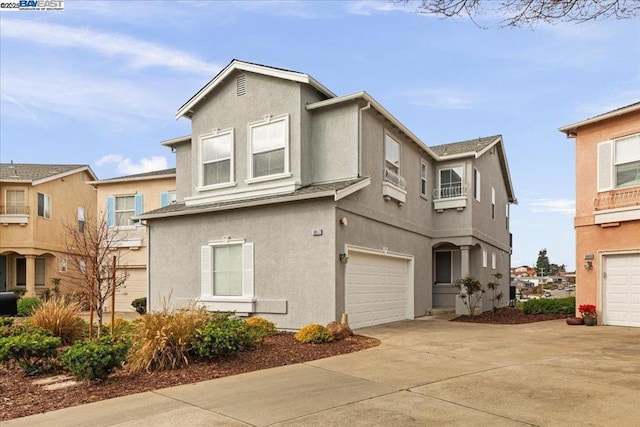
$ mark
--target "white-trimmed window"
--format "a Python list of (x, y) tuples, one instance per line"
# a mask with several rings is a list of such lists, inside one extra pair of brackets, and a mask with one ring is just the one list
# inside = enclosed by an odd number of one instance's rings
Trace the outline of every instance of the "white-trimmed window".
[(277, 117), (265, 116), (265, 120), (249, 124), (249, 150), (250, 154), (249, 167), (249, 179), (289, 173), (289, 116), (286, 115)]
[(510, 208), (509, 203), (506, 203), (505, 205), (506, 227), (507, 231), (509, 228), (509, 214)]
[(484, 250), (482, 252), (482, 265), (485, 269), (488, 265), (488, 261), (487, 252), (488, 251)]
[(466, 195), (465, 187), (463, 184), (463, 165), (450, 167), (439, 169), (438, 174), (438, 198), (447, 198), (458, 197)]
[(491, 209), (491, 218), (494, 219), (495, 219), (495, 212), (496, 198), (496, 194), (495, 189), (493, 186), (491, 189), (491, 204), (492, 202)]
[(227, 298), (225, 297), (253, 298), (254, 292), (253, 257), (253, 243), (246, 243), (242, 240), (224, 240), (212, 242), (208, 245), (201, 247), (201, 265), (202, 281), (201, 298), (206, 300), (218, 297)]
[(44, 286), (46, 280), (45, 276), (46, 268), (46, 262), (45, 258), (35, 258), (35, 286)]
[(400, 176), (400, 143), (388, 134), (385, 134), (385, 165), (386, 169), (398, 176)]
[(42, 218), (51, 219), (51, 198), (49, 195), (41, 193), (37, 193), (37, 215)]
[(496, 258), (496, 254), (494, 253), (492, 253), (491, 262), (491, 267), (492, 269), (496, 269), (497, 260)]
[(631, 187), (640, 186), (640, 134), (637, 134), (610, 141), (599, 143), (597, 148), (598, 156), (598, 192)]
[(68, 270), (68, 262), (66, 258), (61, 258), (59, 261), (59, 272), (62, 273), (66, 273)]
[(142, 214), (143, 210), (143, 194), (134, 194), (128, 195), (107, 196), (107, 225), (110, 227), (123, 227), (136, 225), (140, 225), (140, 222), (134, 222), (131, 217)]
[(84, 233), (85, 225), (85, 211), (84, 207), (78, 207), (77, 213), (78, 227), (78, 232), (83, 233)]
[(6, 205), (4, 213), (9, 214), (27, 214), (28, 212), (25, 202), (25, 190), (11, 190), (7, 189), (5, 193), (5, 203)]
[(479, 203), (481, 199), (481, 176), (480, 172), (476, 169), (474, 167), (474, 197)]
[(202, 136), (200, 140), (201, 150), (201, 161), (200, 186), (205, 187), (226, 184), (234, 182), (234, 161), (233, 157), (234, 151), (234, 129), (221, 130), (214, 129), (211, 134)]
[(420, 193), (421, 195), (426, 197), (427, 195), (427, 165), (426, 163), (423, 159), (420, 164)]

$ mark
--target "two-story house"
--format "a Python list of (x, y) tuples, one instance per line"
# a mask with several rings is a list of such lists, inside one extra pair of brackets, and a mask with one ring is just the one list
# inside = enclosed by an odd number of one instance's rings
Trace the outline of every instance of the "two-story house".
[(95, 189), (86, 183), (97, 178), (87, 165), (23, 164), (0, 164), (0, 291), (19, 289), (25, 289), (27, 297), (39, 294), (52, 285), (51, 279), (60, 279), (61, 290), (73, 293), (73, 287), (68, 278), (70, 266), (65, 255), (65, 241), (64, 230), (65, 226), (73, 226), (75, 222), (95, 213)]
[(175, 168), (88, 182), (97, 188), (97, 207), (100, 217), (105, 219), (110, 230), (116, 233), (113, 238), (113, 246), (118, 247), (120, 252), (118, 269), (126, 269), (127, 275), (125, 282), (116, 288), (115, 297), (115, 311), (120, 312), (134, 311), (131, 301), (148, 295), (147, 282), (147, 249), (146, 232), (140, 221), (131, 220), (135, 216), (144, 212), (170, 205), (175, 202), (176, 175)]
[(576, 290), (577, 304), (595, 304), (598, 312), (598, 322), (602, 324), (640, 327), (640, 102), (638, 102), (558, 129), (570, 138), (575, 138), (576, 150), (576, 214), (574, 223), (576, 234)]
[[(503, 274), (501, 291), (508, 296), (510, 255), (509, 204), (515, 201), (502, 139), (497, 136), (432, 147), (425, 144), (365, 91), (339, 97), (307, 74), (234, 60), (178, 110), (177, 116), (191, 119), (191, 135), (162, 142), (176, 153), (176, 203), (135, 217), (146, 224), (149, 254), (150, 309), (158, 309), (168, 296), (174, 307), (195, 303), (217, 310), (267, 317), (283, 328), (298, 328), (311, 322), (328, 323), (347, 313), (354, 328), (423, 316), (436, 307), (461, 310), (455, 280), (469, 274), (487, 284), (495, 273)], [(491, 309), (491, 302), (486, 294), (481, 309)]]

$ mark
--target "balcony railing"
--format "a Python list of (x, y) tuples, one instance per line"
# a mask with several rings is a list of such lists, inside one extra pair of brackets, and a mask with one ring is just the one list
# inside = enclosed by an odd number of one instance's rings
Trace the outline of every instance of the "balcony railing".
[(389, 182), (401, 189), (404, 190), (406, 189), (406, 181), (404, 178), (388, 168), (384, 169), (383, 179), (384, 181)]
[(611, 191), (606, 193), (598, 194), (593, 201), (594, 210), (603, 210), (627, 207), (636, 206), (640, 206), (640, 187), (637, 188)]
[(433, 190), (433, 195), (434, 199), (444, 199), (458, 197), (467, 197), (467, 185), (457, 184), (459, 185), (453, 185), (437, 188)]
[(28, 215), (29, 213), (29, 206), (23, 205), (0, 205), (0, 215)]

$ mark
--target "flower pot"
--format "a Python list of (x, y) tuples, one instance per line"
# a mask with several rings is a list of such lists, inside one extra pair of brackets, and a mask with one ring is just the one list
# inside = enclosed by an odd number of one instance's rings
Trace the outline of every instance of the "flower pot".
[(584, 319), (580, 317), (569, 317), (566, 319), (566, 323), (569, 325), (580, 325), (584, 324)]
[(597, 324), (597, 318), (593, 317), (588, 317), (584, 318), (584, 324), (588, 326), (593, 326)]

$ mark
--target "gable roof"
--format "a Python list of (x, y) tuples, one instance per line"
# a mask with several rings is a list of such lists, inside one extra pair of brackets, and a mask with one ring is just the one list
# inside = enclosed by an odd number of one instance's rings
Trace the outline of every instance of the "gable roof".
[(585, 120), (561, 127), (557, 130), (566, 134), (568, 138), (575, 137), (579, 128), (587, 125), (619, 116), (640, 110), (640, 102), (636, 102), (593, 117)]
[(0, 181), (7, 182), (13, 182), (30, 183), (35, 185), (83, 171), (87, 171), (92, 179), (98, 179), (88, 165), (72, 164), (23, 164), (10, 162), (12, 163), (0, 163)]
[(171, 169), (166, 169), (136, 174), (93, 181), (89, 182), (91, 184), (116, 183), (117, 182), (135, 181), (150, 180), (160, 178), (168, 178), (176, 176), (176, 168), (169, 168)]
[(489, 148), (490, 145), (497, 142), (497, 140), (501, 139), (501, 135), (492, 135), (494, 136), (482, 137), (474, 139), (432, 146), (431, 148), (438, 156), (443, 157), (458, 155), (476, 155), (477, 158), (484, 150)]
[(182, 106), (178, 110), (175, 116), (176, 119), (185, 116), (190, 117), (192, 113), (192, 109), (208, 94), (226, 78), (235, 71), (238, 70), (250, 72), (298, 82), (310, 85), (329, 98), (335, 97), (336, 95), (309, 75), (295, 71), (242, 61), (234, 59), (210, 81), (193, 96)]

